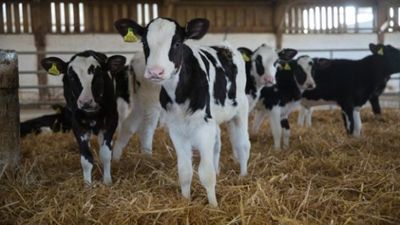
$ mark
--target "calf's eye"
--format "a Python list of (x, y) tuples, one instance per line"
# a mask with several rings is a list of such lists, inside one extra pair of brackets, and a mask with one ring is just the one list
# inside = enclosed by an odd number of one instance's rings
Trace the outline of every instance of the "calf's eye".
[(176, 48), (180, 47), (181, 43), (180, 42), (176, 42), (174, 45), (174, 48)]

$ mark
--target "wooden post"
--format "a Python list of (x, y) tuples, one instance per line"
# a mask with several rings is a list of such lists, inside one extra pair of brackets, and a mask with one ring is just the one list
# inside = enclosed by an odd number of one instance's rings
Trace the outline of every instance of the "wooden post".
[(18, 63), (16, 51), (4, 50), (0, 50), (0, 128), (0, 174), (6, 168), (15, 169), (18, 164), (19, 166), (20, 156), (20, 133), (19, 124), (20, 120), (19, 111), (18, 89), (19, 85), (18, 72)]
[[(44, 52), (46, 51), (46, 35), (50, 30), (50, 4), (48, 4), (48, 1), (40, 0), (36, 0), (31, 2), (32, 20), (32, 28), (34, 36), (35, 44), (37, 51), (37, 67), (38, 71), (43, 71), (40, 64), (41, 60), (46, 56)], [(47, 85), (48, 81), (47, 72), (38, 72), (38, 85)], [(49, 90), (46, 88), (39, 88), (39, 97), (40, 101), (44, 101), (48, 100), (49, 94)], [(60, 7), (57, 1), (56, 3), (56, 7)], [(60, 29), (61, 25), (56, 28)], [(56, 15), (59, 16), (59, 14)], [(60, 32), (60, 30), (57, 31)]]

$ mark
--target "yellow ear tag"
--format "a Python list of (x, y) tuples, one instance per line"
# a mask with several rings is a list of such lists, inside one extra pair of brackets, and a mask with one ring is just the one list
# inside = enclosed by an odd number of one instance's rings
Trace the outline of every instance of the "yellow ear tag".
[(243, 59), (245, 62), (249, 62), (250, 60), (250, 58), (244, 53), (241, 54)]
[(123, 38), (125, 42), (137, 42), (138, 40), (138, 39), (135, 35), (132, 28), (128, 28), (128, 32), (127, 33), (124, 37), (125, 38)]
[(287, 63), (285, 63), (284, 68), (284, 70), (291, 70), (291, 68), (289, 64)]
[(383, 48), (380, 48), (377, 52), (378, 55), (384, 55), (384, 53)]
[(52, 65), (50, 69), (48, 71), (50, 75), (52, 75), (56, 76), (60, 75), (60, 72), (57, 67), (55, 63), (52, 63)]

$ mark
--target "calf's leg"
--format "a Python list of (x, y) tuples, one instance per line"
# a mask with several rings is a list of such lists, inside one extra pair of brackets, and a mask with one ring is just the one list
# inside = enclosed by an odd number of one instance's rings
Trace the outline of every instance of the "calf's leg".
[(353, 132), (353, 136), (359, 138), (361, 135), (362, 124), (360, 114), (360, 109), (359, 107), (355, 107), (353, 111), (354, 128)]
[(353, 133), (354, 129), (354, 120), (353, 113), (354, 107), (342, 107), (342, 115), (347, 132), (350, 136)]
[(304, 126), (306, 115), (306, 109), (307, 111), (306, 107), (305, 107), (301, 105), (299, 111), (298, 115), (297, 124), (300, 126)]
[(231, 144), (234, 152), (236, 152), (237, 159), (239, 160), (240, 168), (240, 175), (243, 176), (247, 175), (247, 165), (249, 157), (250, 151), (250, 144), (248, 132), (247, 128), (248, 126), (248, 115), (247, 108), (244, 106), (237, 116), (235, 116), (232, 120), (228, 122), (228, 130)]
[(139, 130), (139, 134), (141, 147), (141, 152), (150, 155), (152, 154), (152, 150), (153, 138), (158, 121), (160, 113), (159, 111), (151, 111), (146, 113), (145, 113)]
[(221, 140), (220, 127), (218, 126), (216, 126), (216, 138), (214, 148), (214, 167), (217, 175), (218, 174), (219, 174), (220, 169), (219, 167), (219, 163), (221, 147)]
[(177, 154), (178, 174), (181, 188), (181, 192), (184, 198), (190, 199), (190, 190), (193, 172), (192, 165), (192, 147), (190, 141), (185, 137), (176, 131), (169, 129), (170, 137), (174, 145), (175, 150)]
[(264, 112), (261, 110), (256, 109), (255, 111), (254, 109), (254, 118), (252, 123), (251, 134), (253, 136), (257, 135), (258, 132), (260, 128), (265, 117), (265, 112)]
[(113, 152), (112, 156), (113, 160), (117, 161), (120, 160), (123, 150), (127, 144), (131, 137), (137, 130), (140, 125), (143, 118), (143, 113), (139, 106), (133, 106), (133, 108), (126, 118), (126, 119), (122, 121), (122, 124), (120, 124), (120, 130), (119, 135), (116, 140), (114, 145)]
[(273, 136), (274, 142), (274, 147), (276, 150), (280, 149), (281, 145), (281, 141), (282, 129), (280, 122), (280, 120), (281, 108), (278, 106), (274, 106), (269, 113), (269, 119), (271, 130)]
[(214, 147), (215, 149), (217, 133), (219, 129), (216, 124), (211, 124), (205, 126), (198, 131), (194, 138), (193, 142), (195, 147), (199, 149), (201, 158), (198, 170), (199, 177), (202, 185), (206, 190), (209, 204), (213, 206), (218, 206), (215, 190), (216, 182), (216, 178), (215, 157), (213, 149)]
[(369, 100), (370, 103), (374, 114), (376, 115), (374, 116), (378, 116), (381, 115), (381, 109), (379, 101), (379, 96), (377, 95), (373, 95)]
[(80, 160), (83, 171), (83, 176), (85, 184), (90, 185), (92, 182), (91, 174), (93, 166), (93, 158), (89, 145), (90, 137), (90, 133), (88, 132), (82, 132), (75, 128), (76, 129), (73, 129), (74, 134), (79, 146), (80, 152)]

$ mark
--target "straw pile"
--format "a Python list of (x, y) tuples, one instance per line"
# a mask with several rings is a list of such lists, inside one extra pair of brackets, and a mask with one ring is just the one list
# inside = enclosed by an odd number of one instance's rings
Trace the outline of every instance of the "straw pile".
[[(94, 186), (84, 187), (77, 145), (71, 134), (44, 134), (28, 137), (22, 141), (23, 159), (20, 169), (16, 174), (2, 173), (0, 180), (0, 224), (265, 224), (400, 224), (400, 110), (385, 110), (384, 121), (375, 120), (369, 109), (363, 111), (364, 129), (363, 138), (355, 139), (347, 136), (344, 131), (339, 111), (325, 111), (315, 113), (313, 129), (298, 128), (295, 123), (296, 112), (291, 116), (292, 128), (291, 148), (285, 151), (277, 152), (272, 149), (272, 136), (266, 123), (259, 136), (252, 140), (252, 150), (249, 165), (249, 176), (239, 180), (239, 167), (233, 160), (227, 133), (223, 131), (223, 146), (221, 160), (221, 172), (217, 180), (217, 196), (219, 203), (219, 208), (208, 207), (205, 191), (201, 186), (195, 171), (192, 186), (192, 201), (186, 201), (181, 197), (178, 183), (175, 153), (167, 135), (161, 130), (157, 131), (154, 146), (154, 154), (152, 159), (140, 155), (137, 137), (132, 139), (120, 162), (113, 164), (112, 172), (114, 184), (109, 187), (101, 183), (102, 172), (96, 150), (96, 164), (93, 171)], [(97, 145), (93, 139), (92, 145), (97, 149)], [(194, 161), (198, 166), (198, 155)]]

